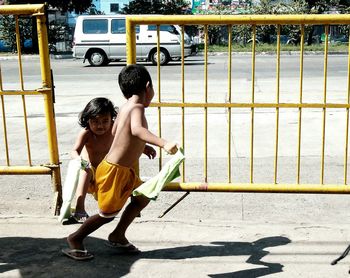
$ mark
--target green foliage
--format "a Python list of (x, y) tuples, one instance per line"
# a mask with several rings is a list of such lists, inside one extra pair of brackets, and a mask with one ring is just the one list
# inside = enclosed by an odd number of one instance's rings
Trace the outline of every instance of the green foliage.
[(48, 27), (48, 41), (53, 44), (56, 44), (56, 42), (63, 41), (67, 40), (66, 39), (67, 34), (68, 34), (72, 31), (69, 29), (71, 29), (67, 24), (60, 22), (51, 21)]
[[(15, 17), (12, 15), (5, 15), (0, 17), (0, 29), (1, 39), (8, 45), (12, 52), (16, 52), (17, 50), (16, 33), (16, 24)], [(18, 21), (20, 37), (20, 41), (21, 49), (23, 49), (24, 43), (25, 40), (31, 38), (32, 31), (31, 18), (19, 18)]]
[(57, 8), (59, 10), (63, 12), (70, 11), (68, 12), (82, 13), (86, 11), (90, 8), (92, 4), (92, 0), (48, 0), (44, 1), (40, 0), (8, 0), (7, 2), (10, 4), (43, 4), (44, 2), (48, 3), (48, 6), (53, 8)]
[(151, 1), (141, 0), (133, 0), (127, 5), (122, 9), (122, 13), (127, 14), (162, 14), (167, 15), (178, 14), (182, 14), (186, 13), (186, 9), (188, 5), (184, 0), (171, 0), (167, 1), (155, 0)]

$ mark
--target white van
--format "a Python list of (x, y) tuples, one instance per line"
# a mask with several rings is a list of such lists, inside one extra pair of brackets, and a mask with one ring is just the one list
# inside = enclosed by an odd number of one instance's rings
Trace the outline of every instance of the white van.
[[(125, 15), (84, 15), (77, 18), (73, 43), (73, 57), (88, 60), (92, 66), (99, 66), (106, 65), (111, 61), (126, 60), (126, 54)], [(175, 25), (160, 25), (160, 64), (164, 65), (173, 60), (177, 60), (181, 59), (181, 30), (179, 26)], [(140, 25), (136, 27), (136, 44), (137, 60), (143, 60), (150, 61), (154, 64), (157, 64), (157, 29), (156, 25)], [(184, 53), (185, 57), (191, 55), (191, 42), (189, 36), (185, 33)]]

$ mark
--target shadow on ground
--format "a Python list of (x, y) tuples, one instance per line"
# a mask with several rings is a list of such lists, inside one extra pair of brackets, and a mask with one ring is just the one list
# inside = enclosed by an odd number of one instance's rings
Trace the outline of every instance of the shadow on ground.
[(260, 260), (270, 253), (263, 249), (287, 244), (291, 242), (288, 238), (279, 236), (275, 237), (265, 237), (253, 242), (211, 242), (210, 245), (193, 245), (144, 251), (139, 255), (134, 256), (116, 255), (113, 250), (105, 246), (104, 241), (98, 238), (90, 237), (86, 240), (86, 246), (95, 254), (95, 259), (87, 262), (80, 262), (74, 261), (62, 255), (61, 249), (66, 247), (65, 239), (18, 237), (10, 237), (0, 238), (0, 276), (8, 271), (15, 270), (19, 271), (20, 277), (105, 277), (121, 277), (128, 274), (131, 268), (136, 261), (143, 259), (147, 259), (178, 260), (209, 257), (238, 256), (246, 255), (250, 256), (246, 262), (253, 265), (258, 265), (263, 267), (227, 273), (205, 273), (210, 277), (220, 278), (233, 277), (235, 278), (242, 277), (248, 278), (259, 277), (275, 273), (282, 272), (283, 265), (279, 263), (268, 263)]

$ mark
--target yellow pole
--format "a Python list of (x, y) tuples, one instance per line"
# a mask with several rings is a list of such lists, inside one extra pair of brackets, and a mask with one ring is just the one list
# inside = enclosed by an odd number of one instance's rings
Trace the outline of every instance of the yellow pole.
[(179, 183), (173, 182), (166, 185), (163, 191), (181, 191), (204, 192), (246, 192), (269, 193), (299, 193), (303, 194), (306, 193), (329, 194), (350, 194), (350, 187), (346, 185), (330, 184), (322, 186), (318, 184), (299, 184), (301, 185), (293, 184), (264, 184), (260, 183), (249, 184), (239, 183), (235, 184), (223, 183), (202, 183), (198, 182), (184, 183)]
[[(323, 103), (326, 104), (327, 102), (327, 77), (328, 57), (328, 39), (329, 27), (327, 24), (325, 27), (325, 33), (324, 60), (324, 89), (323, 87), (324, 92), (323, 97)], [(325, 139), (326, 119), (326, 107), (324, 107), (323, 110), (322, 134), (322, 145), (321, 166), (321, 173), (320, 184), (324, 184), (324, 170), (325, 150)]]
[[(24, 91), (23, 73), (22, 62), (21, 50), (20, 33), (18, 16), (15, 16), (16, 39), (16, 44), (17, 48), (18, 58), (19, 73), (21, 90)], [(28, 124), (26, 108), (26, 104), (25, 95), (21, 95), (22, 100), (23, 116), (25, 129), (26, 141), (27, 151), (28, 165), (30, 166), (32, 165), (31, 156), (30, 142), (29, 137)]]
[[(161, 103), (161, 87), (160, 60), (160, 27), (161, 26), (157, 25), (157, 80), (158, 98), (158, 102)], [(161, 120), (161, 107), (158, 107), (158, 133), (159, 137), (162, 137)], [(159, 148), (159, 171), (161, 170), (162, 166), (162, 150), (163, 149)]]
[[(205, 35), (205, 77), (204, 75), (205, 81), (205, 89), (204, 87), (205, 93), (205, 103), (209, 102), (208, 101), (208, 42), (209, 38), (208, 37), (208, 25), (204, 25)], [(207, 182), (207, 136), (207, 132), (208, 126), (207, 128), (208, 115), (208, 111), (207, 107), (204, 107), (204, 156), (204, 172), (205, 182)]]
[[(6, 165), (9, 166), (10, 166), (9, 153), (8, 143), (7, 134), (7, 126), (6, 119), (5, 106), (4, 97), (1, 93), (1, 98), (2, 116), (3, 130), (4, 136), (4, 140), (6, 159)], [(2, 79), (1, 64), (0, 66), (0, 91), (2, 94), (3, 90)]]
[[(256, 51), (255, 53), (256, 47), (256, 27), (257, 26), (253, 25), (252, 38), (252, 74), (251, 95), (251, 100), (253, 105), (255, 101), (255, 63)], [(250, 159), (250, 183), (253, 183), (254, 179), (253, 177), (254, 171), (254, 107), (251, 107), (251, 130), (250, 151), (251, 152)]]
[(200, 15), (202, 16), (194, 15), (175, 15), (162, 17), (155, 15), (132, 15), (131, 21), (135, 24), (166, 24), (189, 25), (226, 25), (230, 24), (239, 25), (278, 25), (276, 24), (293, 25), (309, 24), (316, 25), (320, 24), (322, 25), (326, 24), (330, 25), (349, 24), (350, 18), (350, 14), (330, 14), (314, 15), (316, 14), (308, 15), (304, 14), (286, 15), (275, 15), (270, 14), (266, 15)]
[(52, 89), (43, 93), (47, 126), (48, 144), (49, 150), (50, 162), (53, 166), (52, 171), (52, 176), (53, 188), (55, 195), (55, 214), (58, 215), (62, 201), (62, 190), (60, 170), (59, 163), (60, 165), (59, 158), (56, 127), (54, 110), (53, 101), (52, 88), (51, 71), (48, 47), (48, 38), (46, 24), (46, 15), (38, 15), (37, 18), (38, 44), (39, 48), (39, 53), (41, 68), (42, 84), (43, 88), (48, 88)]
[[(347, 179), (348, 173), (347, 175), (348, 167), (348, 151), (349, 131), (349, 108), (346, 108), (346, 127), (345, 146), (344, 165), (344, 182), (345, 186), (347, 183)], [(347, 99), (347, 103), (350, 104), (350, 38), (349, 36), (348, 49), (348, 84), (347, 88), (348, 92)]]
[[(280, 30), (281, 28), (279, 24), (277, 27), (278, 28), (277, 33), (277, 55), (276, 76), (277, 82), (276, 87), (276, 103), (279, 104), (280, 100)], [(275, 150), (274, 171), (274, 183), (277, 184), (277, 176), (278, 160), (278, 156), (279, 136), (279, 107), (276, 107), (276, 128), (275, 141), (276, 139), (275, 146)]]
[[(185, 55), (184, 51), (185, 41), (185, 37), (184, 26), (181, 26), (181, 75), (181, 94), (182, 103), (185, 103), (185, 69), (184, 65)], [(186, 108), (182, 107), (182, 146), (184, 154), (185, 154), (185, 109)], [(185, 169), (186, 169), (185, 165), (185, 161), (183, 161), (182, 166), (182, 182), (185, 182)]]
[[(231, 103), (232, 99), (232, 80), (231, 82), (232, 74), (232, 25), (229, 25), (228, 28), (228, 79), (228, 102)], [(231, 182), (231, 125), (232, 127), (231, 118), (231, 107), (229, 107), (228, 110), (228, 182)]]
[(132, 22), (130, 17), (126, 17), (126, 44), (127, 64), (135, 64), (136, 62), (136, 41), (135, 24)]
[[(302, 104), (303, 102), (303, 69), (304, 59), (303, 61), (304, 55), (304, 36), (305, 30), (304, 25), (301, 25), (301, 30), (300, 51), (300, 64), (299, 85), (299, 103)], [(302, 109), (303, 108), (299, 107), (299, 111), (298, 130), (298, 141), (297, 162), (297, 184), (300, 184), (300, 172), (301, 166), (300, 168), (301, 156), (301, 139), (302, 113)]]

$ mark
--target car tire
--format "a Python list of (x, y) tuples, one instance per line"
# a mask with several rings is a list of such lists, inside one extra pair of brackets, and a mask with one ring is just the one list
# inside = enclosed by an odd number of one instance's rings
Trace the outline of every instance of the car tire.
[(106, 55), (103, 51), (99, 50), (94, 50), (90, 52), (88, 56), (88, 60), (91, 66), (101, 66), (106, 65), (110, 62), (109, 61), (106, 56)]
[[(160, 65), (166, 65), (169, 61), (170, 60), (169, 55), (167, 51), (163, 49), (160, 49)], [(157, 55), (157, 51), (155, 50), (151, 52), (150, 59), (153, 65), (157, 65), (157, 59), (158, 59)]]

